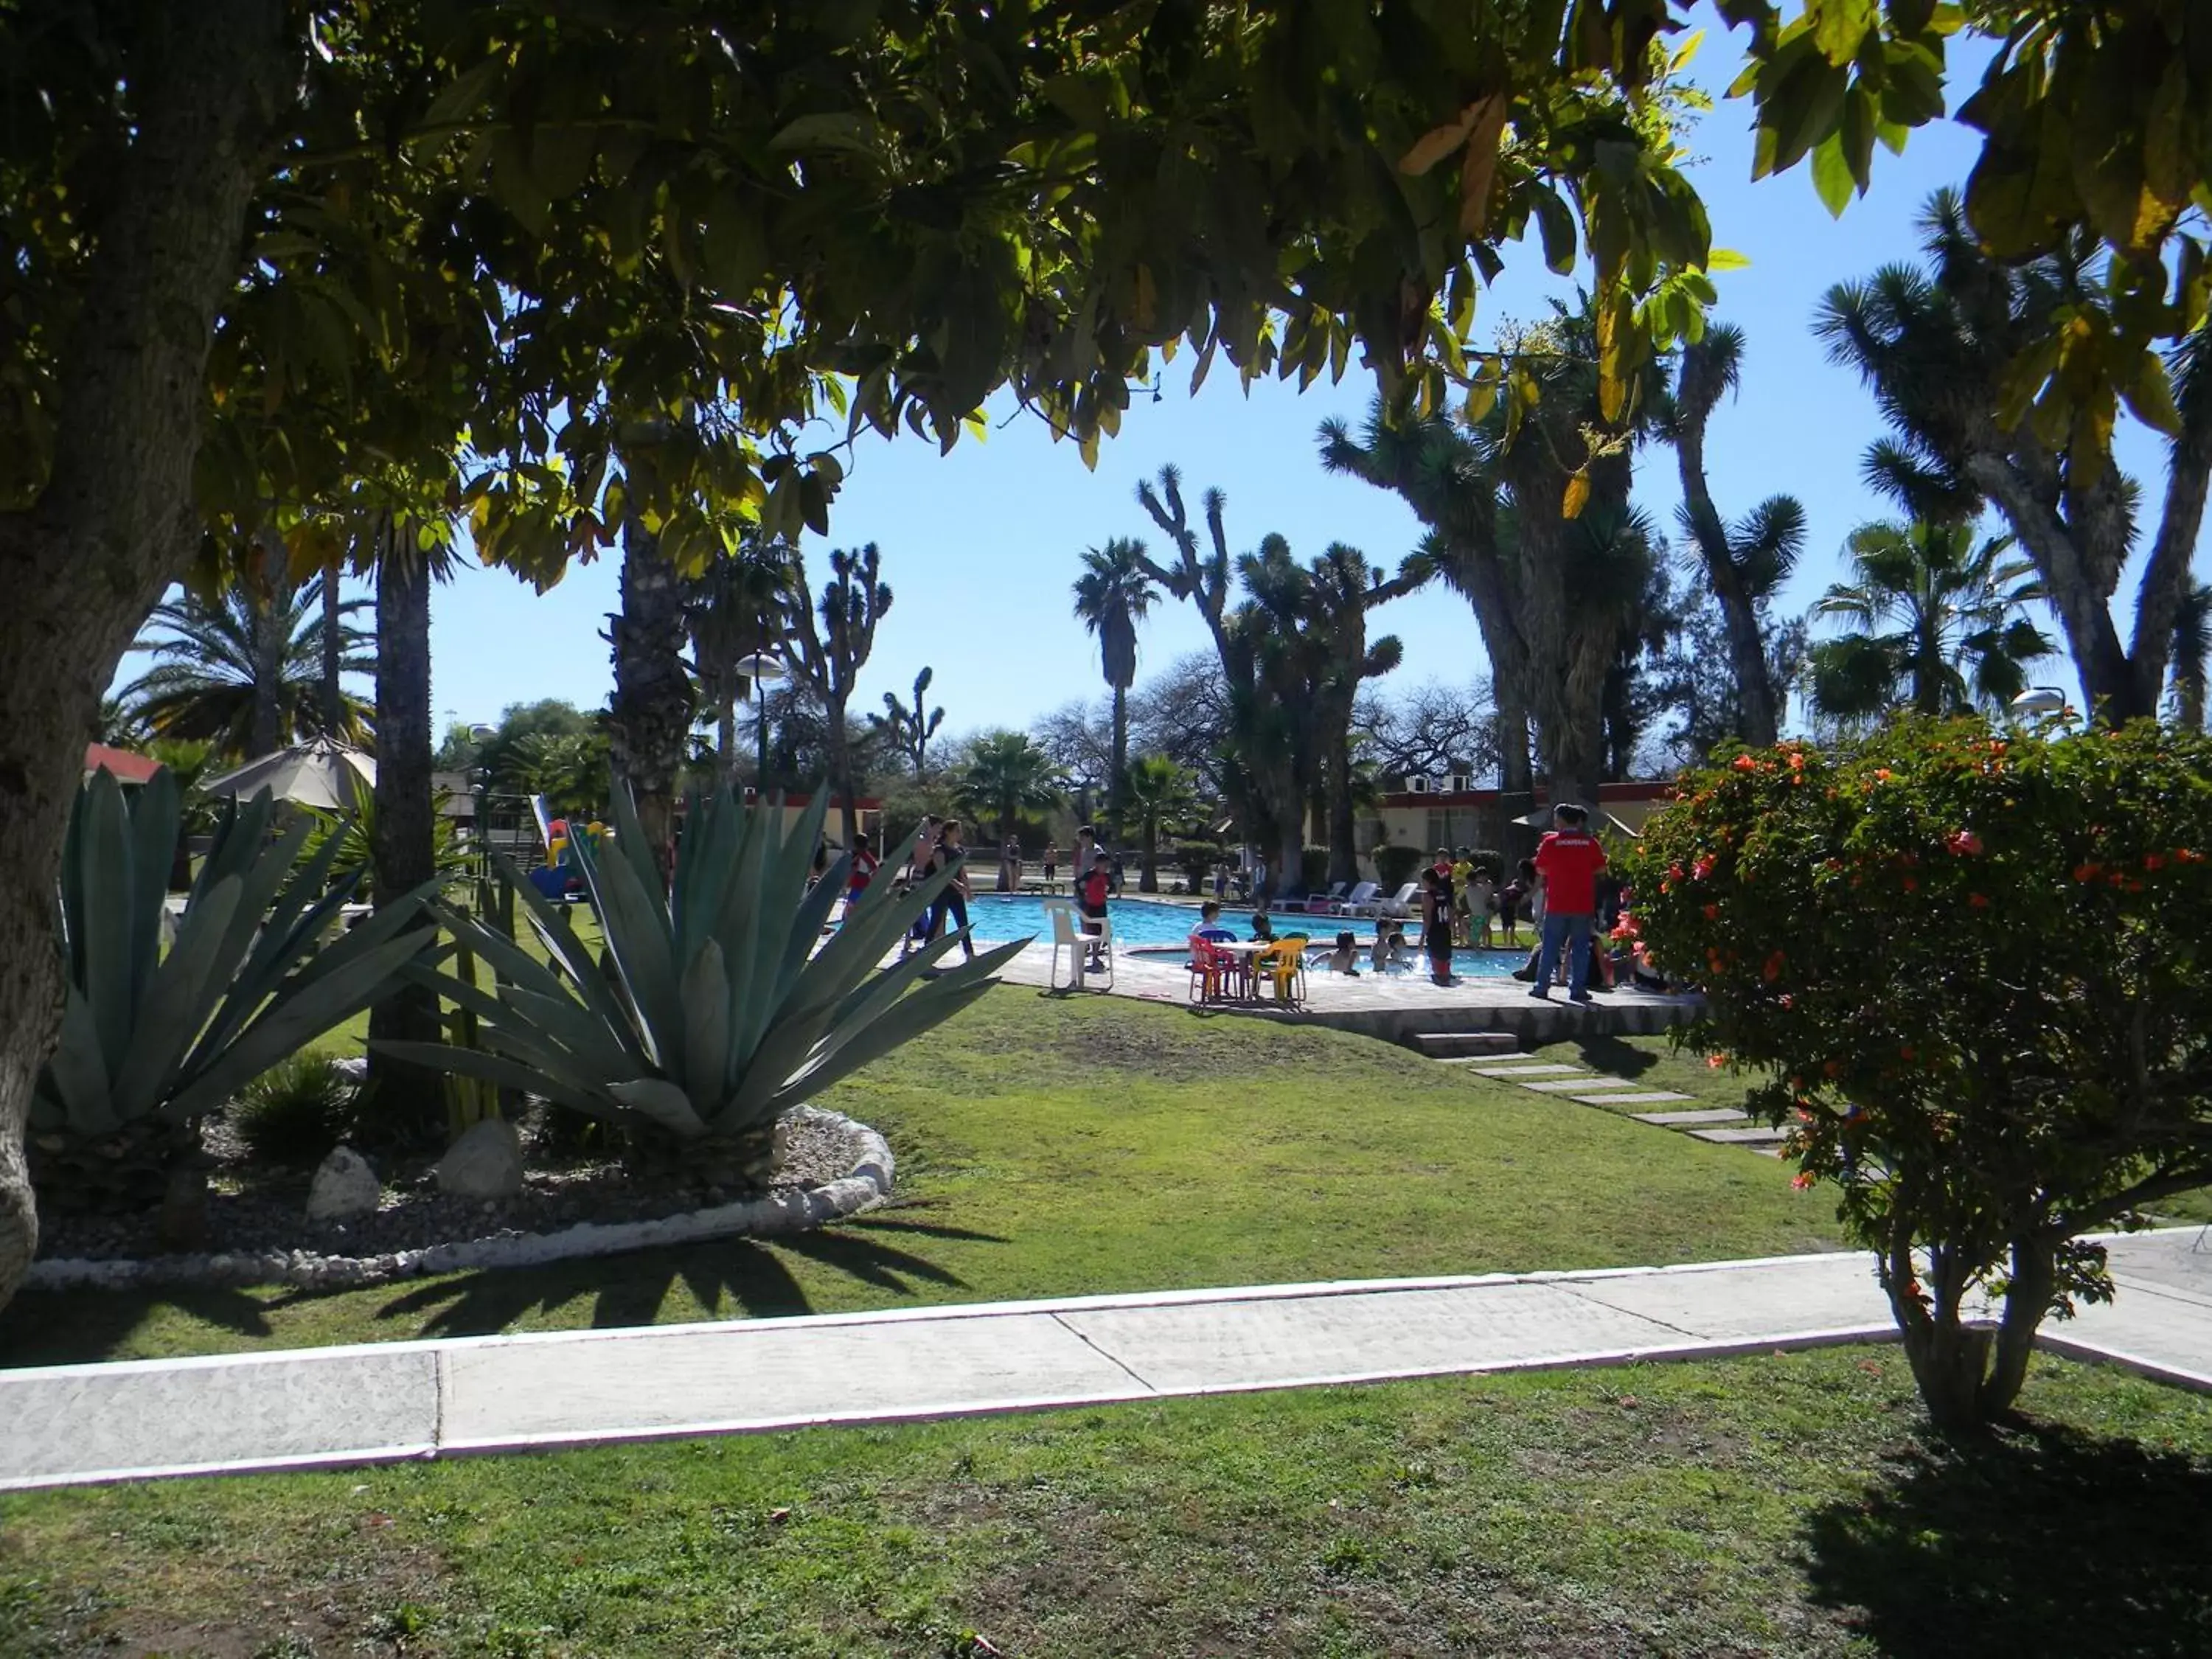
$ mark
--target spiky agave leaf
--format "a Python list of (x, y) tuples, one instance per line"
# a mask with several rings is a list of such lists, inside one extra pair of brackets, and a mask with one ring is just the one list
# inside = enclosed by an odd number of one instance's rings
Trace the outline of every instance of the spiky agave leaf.
[(779, 801), (750, 810), (726, 792), (690, 799), (672, 887), (665, 896), (636, 836), (634, 809), (618, 789), (613, 811), (618, 844), (611, 854), (579, 845), (577, 863), (605, 933), (613, 983), (517, 871), (502, 863), (552, 961), (544, 964), (477, 918), (440, 908), (445, 927), (495, 969), (495, 991), (416, 966), (410, 976), (478, 1016), (478, 1048), (438, 1043), (380, 1043), (394, 1056), (537, 1093), (594, 1115), (695, 1140), (757, 1134), (802, 1098), (946, 1018), (981, 994), (1024, 942), (991, 951), (952, 971), (930, 975), (957, 939), (949, 936), (888, 969), (881, 961), (954, 878), (948, 867), (900, 895), (894, 889), (901, 856), (889, 857), (826, 945), (820, 933), (843, 890), (848, 865), (842, 860), (810, 890), (806, 884), (823, 817), (822, 792), (788, 830)]

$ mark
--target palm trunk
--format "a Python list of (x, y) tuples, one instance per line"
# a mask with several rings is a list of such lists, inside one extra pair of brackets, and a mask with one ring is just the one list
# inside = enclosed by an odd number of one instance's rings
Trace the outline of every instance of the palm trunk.
[(1116, 682), (1112, 688), (1112, 727), (1110, 770), (1108, 792), (1107, 824), (1110, 847), (1119, 848), (1124, 836), (1127, 734), (1127, 684)]
[(1328, 805), (1327, 820), (1329, 848), (1328, 881), (1353, 883), (1358, 874), (1355, 840), (1355, 809), (1348, 721), (1342, 729), (1332, 732), (1328, 777)]
[(1156, 818), (1147, 818), (1143, 826), (1143, 858), (1139, 884), (1140, 893), (1155, 893), (1158, 891), (1158, 824)]
[(1675, 441), (1686, 514), (1711, 586), (1721, 611), (1738, 693), (1740, 737), (1753, 747), (1770, 747), (1778, 739), (1780, 708), (1754, 602), (1731, 553), (1720, 517), (1710, 496), (1704, 461), (1704, 428), (1701, 421), (1678, 434)]
[(259, 533), (261, 590), (252, 610), (251, 642), (253, 678), (248, 742), (249, 759), (273, 753), (283, 746), (283, 673), (289, 649), (289, 605), (284, 602), (289, 592), (289, 553), (281, 538), (272, 527)]
[(831, 697), (825, 710), (835, 783), (840, 795), (841, 819), (844, 847), (849, 850), (855, 843), (858, 830), (858, 811), (854, 799), (855, 793), (850, 763), (847, 724), (847, 704), (842, 697)]
[(719, 784), (726, 790), (735, 789), (738, 777), (738, 757), (737, 736), (737, 688), (734, 681), (726, 677), (717, 695), (716, 758)]
[(338, 737), (345, 725), (341, 677), (343, 626), (338, 564), (333, 562), (322, 575), (320, 658), (320, 701), (323, 730), (325, 736)]
[[(431, 574), (409, 526), (387, 518), (380, 539), (376, 589), (376, 680), (377, 768), (372, 841), (374, 902), (380, 910), (402, 900), (435, 873), (429, 633)], [(446, 1121), (441, 1079), (430, 1069), (392, 1060), (371, 1047), (368, 1077), (380, 1122), (408, 1139), (427, 1139)], [(382, 1041), (439, 1042), (442, 1035), (436, 997), (421, 988), (403, 985), (372, 1009), (369, 1032), (372, 1043)]]
[(674, 568), (661, 556), (659, 541), (632, 513), (624, 516), (620, 613), (611, 619), (615, 690), (611, 731), (611, 757), (615, 771), (631, 789), (640, 826), (665, 884), (672, 876), (673, 805), (694, 708), (692, 687), (683, 660), (685, 635), (682, 586)]
[(83, 737), (96, 720), (100, 696), (137, 629), (197, 550), (201, 528), (191, 507), (206, 360), (215, 317), (236, 280), (241, 233), (258, 168), (260, 131), (285, 96), (284, 9), (270, 0), (210, 0), (198, 8), (147, 8), (131, 70), (138, 122), (128, 160), (112, 177), (88, 245), (96, 248), (70, 332), (52, 343), (60, 375), (53, 427), (64, 434), (46, 488), (29, 509), (0, 513), (0, 570), (6, 573), (9, 603), (0, 615), (0, 1305), (11, 1297), (36, 1250), (37, 1224), (22, 1144), (30, 1094), (57, 1028), (62, 988), (51, 921), (62, 838), (81, 776)]

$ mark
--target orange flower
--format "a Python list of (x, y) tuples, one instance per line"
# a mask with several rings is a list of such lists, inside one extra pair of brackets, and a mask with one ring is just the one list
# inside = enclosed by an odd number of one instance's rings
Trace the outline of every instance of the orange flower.
[(1886, 768), (1877, 768), (1875, 775), (1877, 781), (1885, 782), (1890, 781), (1893, 775), (1892, 771)]
[(1794, 1189), (1801, 1192), (1808, 1189), (1815, 1184), (1816, 1177), (1811, 1171), (1801, 1170), (1792, 1176), (1791, 1184)]
[(1723, 1069), (1727, 1064), (1727, 1057), (1723, 1054), (1717, 1053), (1708, 1056), (1707, 1063), (1710, 1069), (1717, 1070)]
[(1802, 753), (1793, 751), (1788, 757), (1789, 765), (1793, 771), (1802, 771), (1806, 764)]
[(1749, 754), (1738, 755), (1732, 763), (1734, 769), (1739, 771), (1747, 772), (1755, 769), (1757, 763)]

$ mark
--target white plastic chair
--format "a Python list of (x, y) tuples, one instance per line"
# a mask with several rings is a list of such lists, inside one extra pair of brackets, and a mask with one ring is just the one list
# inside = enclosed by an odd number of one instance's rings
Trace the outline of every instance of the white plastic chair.
[(1330, 914), (1356, 916), (1370, 913), (1374, 907), (1379, 884), (1369, 881), (1357, 884), (1345, 899), (1331, 907)]
[(1380, 915), (1400, 919), (1409, 916), (1417, 906), (1419, 886), (1419, 882), (1409, 882), (1402, 886), (1393, 898), (1379, 906), (1378, 912)]
[[(1108, 989), (1114, 986), (1111, 920), (1102, 919), (1091, 925), (1079, 915), (1071, 902), (1048, 900), (1043, 906), (1053, 927), (1053, 957), (1048, 980), (1053, 990), (1082, 990), (1093, 970), (1086, 969), (1086, 959), (1094, 951), (1101, 956), (1103, 966), (1095, 971), (1103, 975)], [(1064, 985), (1059, 979), (1060, 955), (1064, 948), (1070, 954), (1069, 978)], [(1088, 931), (1092, 925), (1099, 931)]]

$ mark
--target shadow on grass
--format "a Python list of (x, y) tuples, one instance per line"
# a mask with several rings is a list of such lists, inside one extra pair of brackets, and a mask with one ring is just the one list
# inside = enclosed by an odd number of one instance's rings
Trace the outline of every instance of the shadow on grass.
[(1656, 1065), (1659, 1057), (1613, 1036), (1593, 1033), (1577, 1040), (1577, 1048), (1582, 1062), (1593, 1069), (1630, 1079), (1639, 1078)]
[(1816, 1512), (1807, 1535), (1810, 1594), (1825, 1605), (1857, 1612), (1878, 1652), (1905, 1659), (1957, 1659), (1963, 1655), (2071, 1654), (2201, 1655), (2212, 1651), (2212, 1553), (2207, 1551), (2206, 1517), (2212, 1513), (2212, 1462), (2059, 1426), (2035, 1425), (1960, 1446), (1930, 1439), (1900, 1458), (1863, 1499)]
[(528, 1314), (550, 1312), (589, 1297), (592, 1328), (614, 1328), (654, 1324), (667, 1297), (681, 1286), (708, 1316), (754, 1318), (805, 1315), (817, 1310), (787, 1259), (802, 1257), (896, 1297), (913, 1298), (922, 1285), (962, 1291), (965, 1280), (893, 1240), (936, 1237), (1004, 1244), (1005, 1237), (925, 1223), (885, 1219), (782, 1237), (771, 1243), (743, 1238), (697, 1246), (566, 1261), (538, 1268), (477, 1271), (416, 1287), (380, 1306), (376, 1319), (420, 1324), (409, 1334), (426, 1338), (493, 1334), (512, 1329)]
[(143, 1322), (152, 1306), (173, 1306), (199, 1322), (253, 1339), (271, 1335), (267, 1304), (245, 1290), (234, 1288), (193, 1288), (143, 1293), (82, 1289), (66, 1291), (28, 1291), (19, 1294), (0, 1315), (0, 1368), (87, 1363), (106, 1358)]

